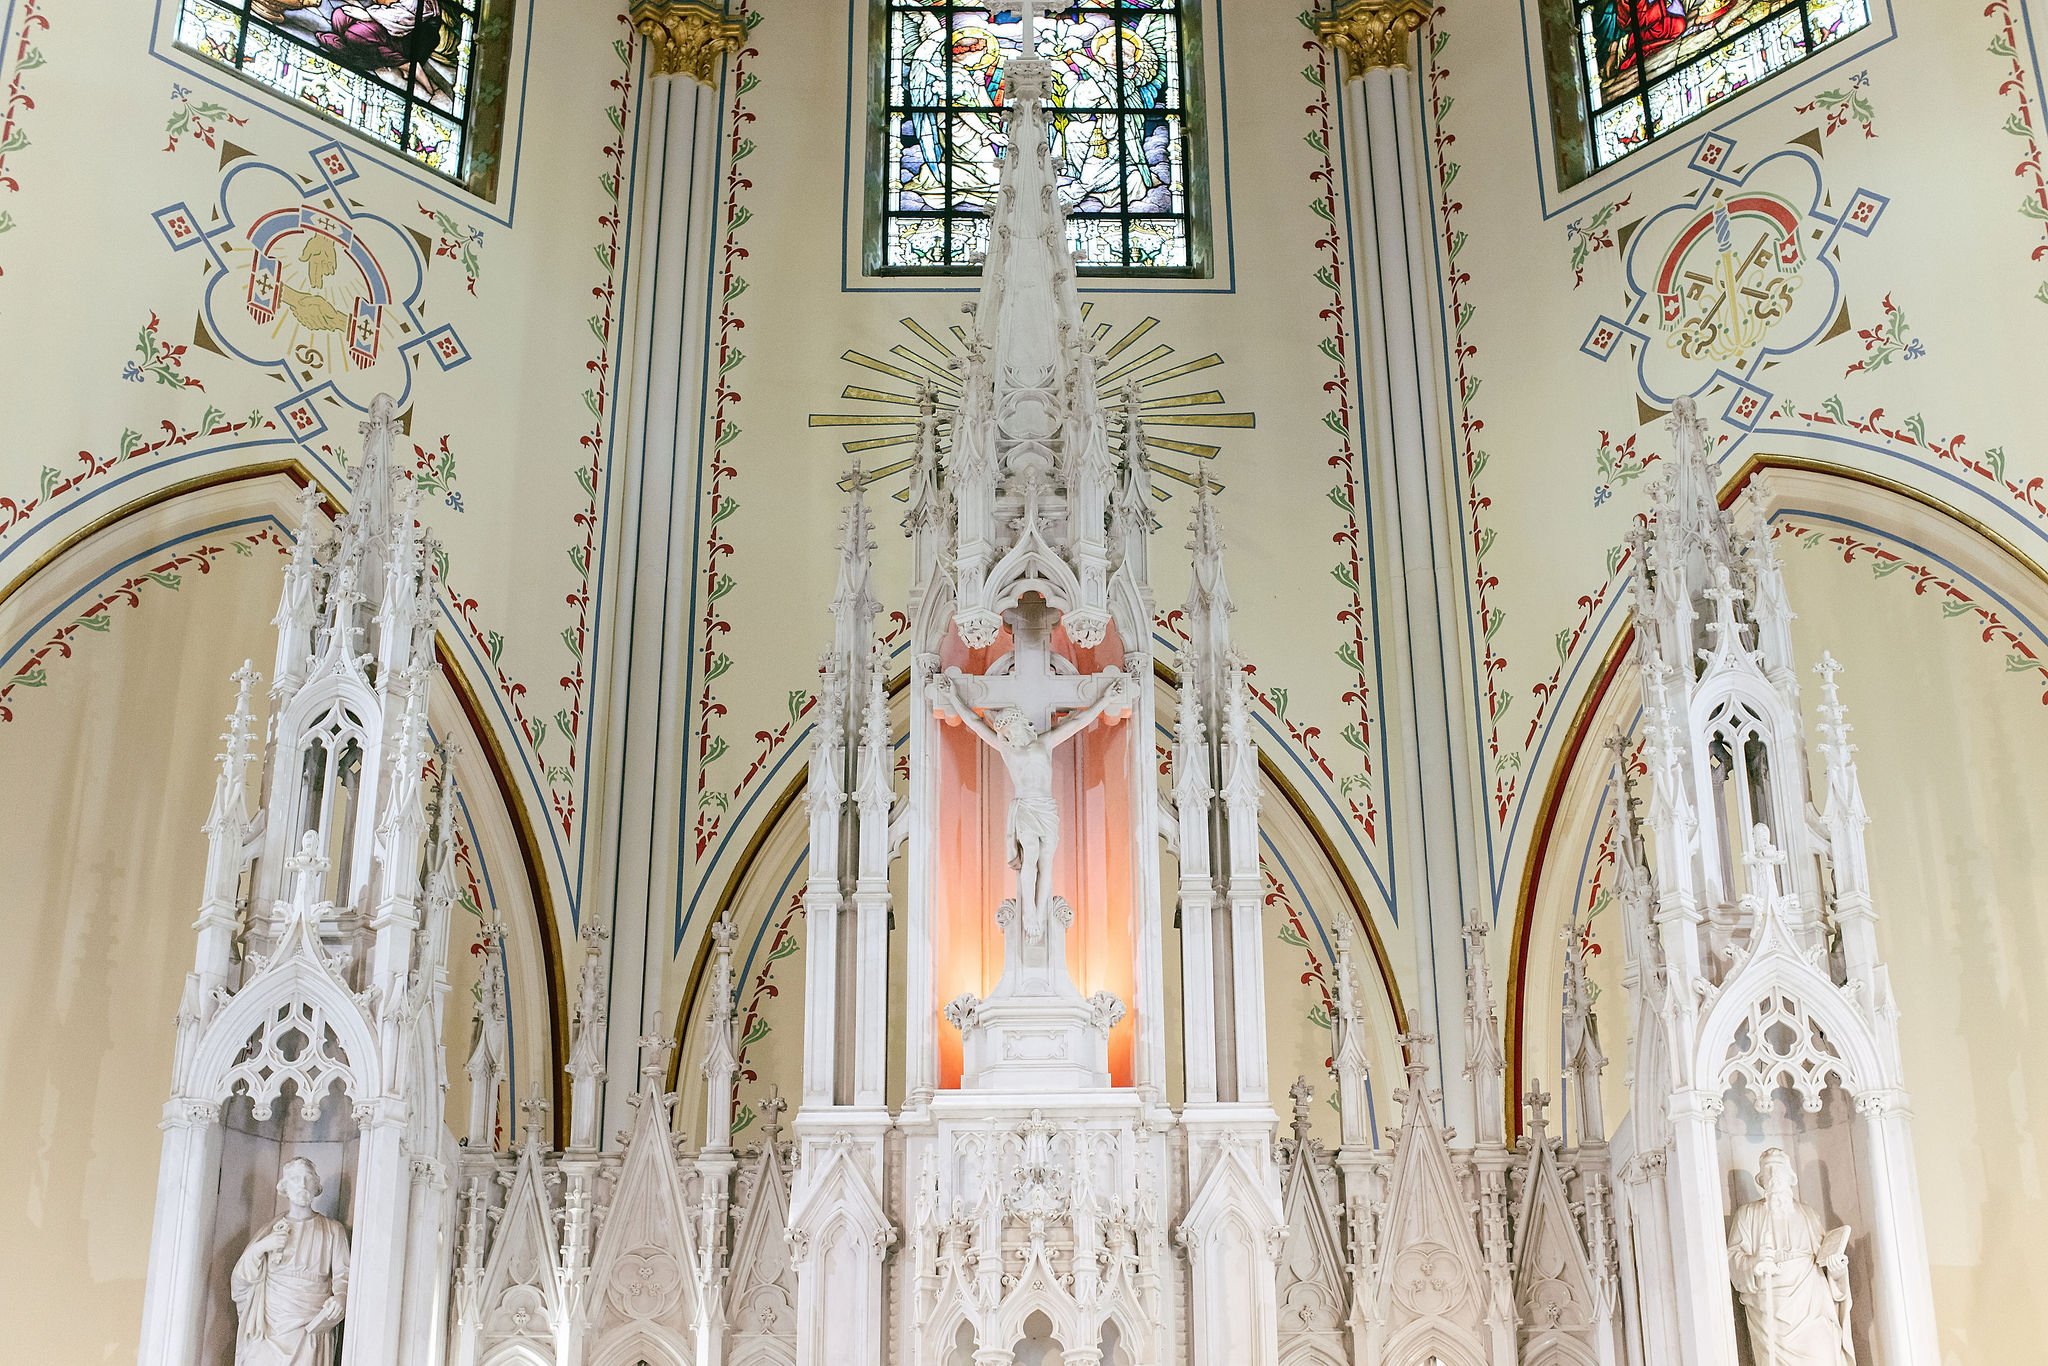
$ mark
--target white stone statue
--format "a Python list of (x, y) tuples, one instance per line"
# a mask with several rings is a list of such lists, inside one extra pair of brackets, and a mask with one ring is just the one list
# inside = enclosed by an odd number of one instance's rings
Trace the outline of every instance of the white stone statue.
[(1729, 1243), (1730, 1277), (1745, 1309), (1754, 1366), (1854, 1366), (1854, 1349), (1850, 1331), (1846, 1247), (1850, 1230), (1844, 1226), (1825, 1232), (1818, 1212), (1797, 1200), (1797, 1180), (1791, 1158), (1783, 1149), (1771, 1148), (1762, 1153), (1756, 1178), (1763, 1197), (1735, 1209)]
[(239, 1317), (235, 1366), (334, 1366), (335, 1328), (345, 1316), (351, 1250), (345, 1226), (311, 1209), (322, 1188), (316, 1169), (306, 1158), (296, 1158), (286, 1163), (276, 1188), (288, 1210), (246, 1247), (232, 1271), (231, 1292)]
[(934, 679), (934, 695), (940, 710), (957, 718), (1002, 758), (1013, 795), (1005, 822), (1010, 866), (1018, 872), (1017, 904), (1026, 943), (1040, 943), (1046, 933), (1051, 901), (1051, 873), (1060, 833), (1060, 813), (1052, 788), (1052, 750), (1089, 726), (1111, 706), (1127, 702), (1131, 692), (1130, 681), (1121, 669), (1109, 668), (1088, 681), (1082, 691), (1094, 695), (1041, 733), (1027, 711), (1017, 705), (1000, 707), (986, 720), (960, 696), (958, 677), (951, 671)]

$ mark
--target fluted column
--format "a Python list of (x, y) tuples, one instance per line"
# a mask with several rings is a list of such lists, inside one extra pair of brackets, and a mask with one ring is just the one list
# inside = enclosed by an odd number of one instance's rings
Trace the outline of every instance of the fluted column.
[(663, 975), (673, 955), (683, 808), (682, 764), (686, 740), (684, 681), (695, 479), (705, 432), (704, 387), (718, 183), (718, 85), (742, 30), (715, 5), (639, 1), (630, 13), (647, 46), (633, 167), (628, 281), (618, 401), (621, 415), (620, 534), (607, 595), (609, 660), (599, 713), (606, 758), (594, 834), (598, 852), (595, 880), (587, 890), (588, 915), (608, 928), (612, 945), (609, 1019), (628, 1022), (604, 1041), (605, 1073), (630, 1082), (604, 1091), (602, 1134), (627, 1128), (638, 1053), (633, 1027), (661, 1008)]
[[(1427, 264), (1435, 259), (1426, 230), (1429, 183), (1413, 65), (1417, 33), (1433, 12), (1427, 0), (1340, 0), (1318, 31), (1340, 59), (1343, 81), (1341, 126), (1352, 208), (1353, 267), (1364, 303), (1359, 318), (1367, 476), (1390, 496), (1374, 500), (1376, 543), (1394, 551), (1382, 565), (1382, 638), (1394, 644), (1385, 718), (1389, 736), (1392, 855), (1404, 913), (1413, 917), (1416, 956), (1411, 1022), (1436, 1037), (1438, 1076), (1459, 1076), (1465, 1067), (1463, 1034), (1456, 1028), (1461, 996), (1460, 907), (1488, 901), (1474, 832), (1478, 814), (1457, 598), (1458, 535), (1451, 512), (1454, 485), (1448, 475), (1443, 390)], [(1471, 1134), (1470, 1095), (1446, 1086), (1446, 1120), (1453, 1128)]]

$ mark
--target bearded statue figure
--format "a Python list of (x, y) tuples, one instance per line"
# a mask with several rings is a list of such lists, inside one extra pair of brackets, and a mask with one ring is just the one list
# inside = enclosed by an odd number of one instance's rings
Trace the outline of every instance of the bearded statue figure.
[(1850, 1297), (1846, 1252), (1849, 1230), (1845, 1225), (1826, 1232), (1818, 1212), (1797, 1200), (1797, 1178), (1791, 1158), (1783, 1149), (1773, 1148), (1762, 1153), (1756, 1178), (1763, 1197), (1735, 1209), (1728, 1253), (1732, 1282), (1744, 1308), (1754, 1366), (1855, 1366), (1855, 1354), (1849, 1324)]
[(303, 1157), (286, 1162), (276, 1189), (288, 1208), (267, 1230), (249, 1243), (232, 1270), (231, 1292), (238, 1314), (235, 1366), (332, 1366), (336, 1359), (334, 1330), (345, 1314), (350, 1252), (345, 1226), (311, 1209), (323, 1186), (313, 1164)]

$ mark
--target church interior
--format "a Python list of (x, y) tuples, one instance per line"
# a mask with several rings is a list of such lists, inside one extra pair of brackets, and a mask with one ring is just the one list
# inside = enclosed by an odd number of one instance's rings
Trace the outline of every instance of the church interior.
[(0, 1), (0, 860), (24, 937), (0, 962), (0, 1223), (9, 1361), (208, 1366), (1966, 1366), (2034, 1360), (2048, 1334), (2047, 775), (2019, 759), (2048, 738), (2048, 451), (2021, 444), (2048, 427), (2048, 91), (2039, 0), (342, 0)]

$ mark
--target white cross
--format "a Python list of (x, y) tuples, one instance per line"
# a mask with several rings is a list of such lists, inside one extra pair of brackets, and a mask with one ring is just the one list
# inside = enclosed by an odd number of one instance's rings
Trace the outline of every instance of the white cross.
[(1049, 728), (1055, 713), (1073, 710), (1089, 700), (1085, 689), (1092, 677), (1076, 673), (1071, 663), (1051, 650), (1051, 635), (1058, 618), (1051, 608), (1031, 603), (1004, 613), (1012, 628), (1012, 648), (1006, 657), (997, 661), (988, 675), (961, 675), (961, 700), (985, 714), (1013, 706), (1023, 710), (1041, 735)]

